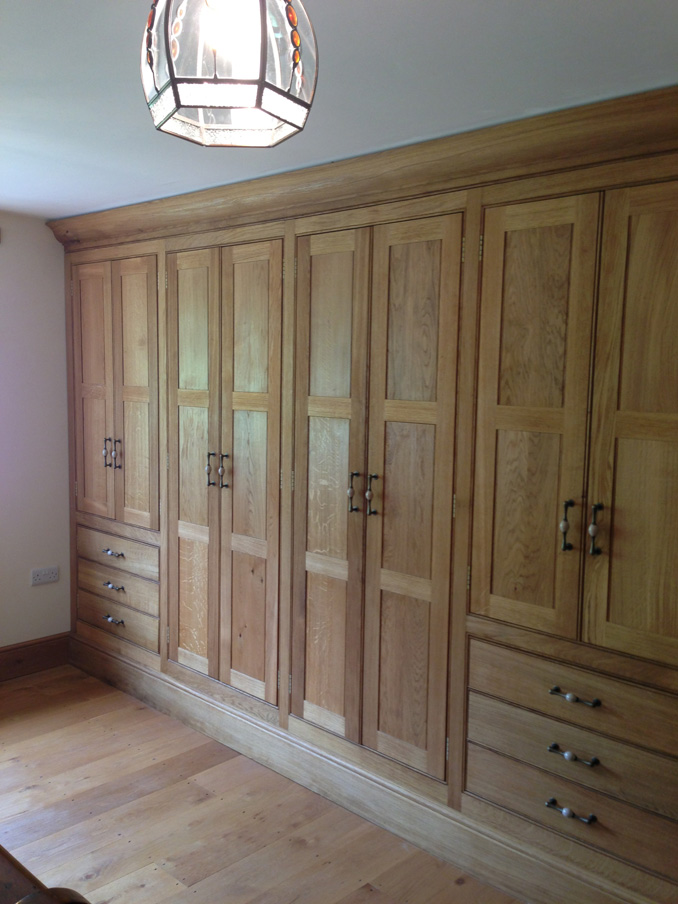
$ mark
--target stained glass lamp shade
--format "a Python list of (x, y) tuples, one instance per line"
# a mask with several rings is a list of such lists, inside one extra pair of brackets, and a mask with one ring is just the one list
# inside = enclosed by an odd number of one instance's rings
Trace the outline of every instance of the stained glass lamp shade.
[(317, 52), (313, 28), (300, 0), (156, 0), (152, 4), (142, 44), (141, 74), (145, 95), (156, 128), (205, 146), (228, 146), (271, 147), (303, 129), (312, 103), (317, 73)]

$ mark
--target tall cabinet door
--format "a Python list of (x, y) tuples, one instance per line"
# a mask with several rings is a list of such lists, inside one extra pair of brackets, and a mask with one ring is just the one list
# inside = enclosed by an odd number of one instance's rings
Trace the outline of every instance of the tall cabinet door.
[(292, 713), (358, 743), (360, 736), (362, 657), (363, 539), (365, 512), (365, 435), (370, 231), (360, 229), (301, 237), (298, 241), (295, 479), (293, 657)]
[(281, 240), (222, 248), (222, 418), (219, 469), (219, 492), (221, 501), (220, 650), (219, 680), (269, 702), (277, 703), (279, 497), (280, 475), (280, 393), (282, 273), (282, 244)]
[(578, 635), (579, 589), (587, 524), (583, 508), (590, 350), (595, 285), (599, 200), (596, 194), (522, 204), (486, 210), (482, 275), (478, 396), (478, 422), (470, 611), (516, 624), (569, 637)]
[(115, 514), (113, 451), (114, 427), (113, 336), (112, 329), (111, 262), (100, 262), (74, 266), (72, 274), (73, 289), (74, 404), (75, 408), (76, 456), (76, 507), (78, 511), (113, 518)]
[(114, 353), (115, 415), (116, 426), (113, 441), (116, 453), (115, 463), (120, 466), (116, 475), (115, 506), (117, 519), (129, 524), (155, 529), (159, 526), (158, 487), (158, 378), (157, 325), (157, 262), (154, 255), (112, 262), (112, 286)]
[(363, 744), (437, 778), (445, 778), (445, 758), (450, 559), (451, 544), (456, 358), (461, 258), (462, 214), (375, 227), (374, 234), (370, 372), (368, 480), (372, 494), (366, 516), (366, 556)]
[(170, 634), (169, 658), (205, 674), (218, 677), (218, 625), (219, 491), (218, 487), (219, 419), (219, 249), (168, 254), (168, 346), (170, 366), (169, 383), (168, 433), (170, 446), (169, 519), (169, 612)]
[(597, 513), (598, 532), (587, 551), (587, 579), (585, 585), (586, 641), (678, 666), (678, 370), (678, 183), (612, 191), (606, 197), (600, 294), (594, 369), (594, 393), (589, 498), (589, 518), (594, 505), (604, 506)]

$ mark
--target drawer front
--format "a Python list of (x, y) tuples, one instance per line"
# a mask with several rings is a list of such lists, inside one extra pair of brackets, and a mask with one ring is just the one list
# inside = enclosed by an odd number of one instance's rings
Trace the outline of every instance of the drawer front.
[[(533, 765), (595, 790), (609, 794), (619, 799), (678, 820), (678, 759), (650, 752), (538, 714), (471, 691), (469, 698), (468, 721), (468, 738), (476, 743)], [(550, 745), (557, 745), (557, 751), (549, 750)]]
[(159, 584), (119, 570), (110, 566), (101, 566), (84, 559), (78, 559), (78, 588), (105, 598), (119, 604), (134, 608), (149, 615), (159, 616)]
[(77, 618), (97, 628), (156, 653), (159, 652), (159, 620), (138, 611), (116, 603), (96, 597), (86, 592), (79, 592), (77, 598)]
[[(578, 841), (593, 846), (674, 880), (678, 879), (678, 823), (609, 798), (533, 767), (469, 743), (467, 763), (467, 791)], [(545, 804), (551, 800), (560, 808), (569, 808), (577, 815), (569, 818)], [(588, 818), (592, 813), (596, 820), (587, 825), (577, 817)]]
[[(678, 697), (638, 686), (557, 662), (472, 639), (470, 646), (469, 681), (470, 688), (578, 725), (645, 747), (673, 755), (678, 749)], [(580, 701), (571, 703), (565, 697), (549, 692), (554, 687), (560, 688), (560, 694), (574, 694)], [(581, 701), (591, 702), (597, 698), (601, 704), (592, 708)]]
[(159, 577), (159, 548), (80, 526), (77, 530), (77, 551), (80, 556), (102, 565), (115, 568), (157, 581)]

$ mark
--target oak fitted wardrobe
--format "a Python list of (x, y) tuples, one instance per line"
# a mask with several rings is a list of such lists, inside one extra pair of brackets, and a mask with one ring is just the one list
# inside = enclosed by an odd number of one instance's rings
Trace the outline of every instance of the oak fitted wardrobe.
[(51, 223), (66, 252), (70, 384), (73, 614), (71, 661), (519, 897), (540, 904), (670, 904), (678, 899), (678, 226), (678, 89), (666, 89), (295, 173)]

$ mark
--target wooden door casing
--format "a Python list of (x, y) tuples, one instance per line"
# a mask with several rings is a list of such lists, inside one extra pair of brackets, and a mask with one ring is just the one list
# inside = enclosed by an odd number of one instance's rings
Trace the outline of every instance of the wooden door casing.
[(368, 472), (372, 477), (374, 515), (366, 516), (365, 622), (363, 744), (441, 780), (445, 778), (447, 671), (456, 388), (456, 362), (463, 218), (460, 213), (447, 216), (377, 226), (374, 231), (370, 369)]
[(594, 542), (601, 553), (587, 556), (584, 607), (585, 641), (678, 666), (678, 530), (674, 513), (678, 510), (678, 356), (674, 345), (678, 330), (678, 183), (615, 190), (606, 195), (594, 377), (591, 455), (588, 503), (604, 505), (598, 516), (599, 533)]
[[(599, 196), (584, 195), (491, 208), (485, 214), (481, 299), (475, 494), (471, 594), (471, 612), (568, 637), (576, 637), (579, 629), (579, 593), (587, 524), (583, 511), (590, 357), (596, 274)], [(567, 511), (569, 549), (564, 549), (559, 524), (563, 521), (566, 501), (574, 503)]]
[(167, 259), (168, 285), (169, 425), (170, 448), (169, 515), (169, 658), (213, 678), (218, 676), (218, 618), (219, 498), (211, 482), (218, 482), (220, 361), (219, 356), (219, 248), (170, 254)]
[(114, 418), (113, 345), (111, 283), (111, 265), (109, 261), (76, 265), (72, 272), (73, 302), (74, 396), (76, 451), (76, 511), (111, 518), (115, 518), (114, 468), (104, 466), (112, 460), (102, 455), (102, 450), (110, 448), (115, 429)]
[[(297, 321), (296, 427), (294, 551), (292, 713), (357, 742), (361, 732), (363, 535), (364, 525), (366, 391), (370, 230), (358, 229), (298, 238)], [(355, 496), (348, 500), (352, 472)]]
[(278, 634), (278, 586), (282, 288), (282, 240), (222, 248), (222, 331), (221, 442), (219, 448), (225, 472), (221, 480), (230, 486), (219, 490), (221, 498), (220, 557), (220, 680), (270, 703), (277, 704)]

